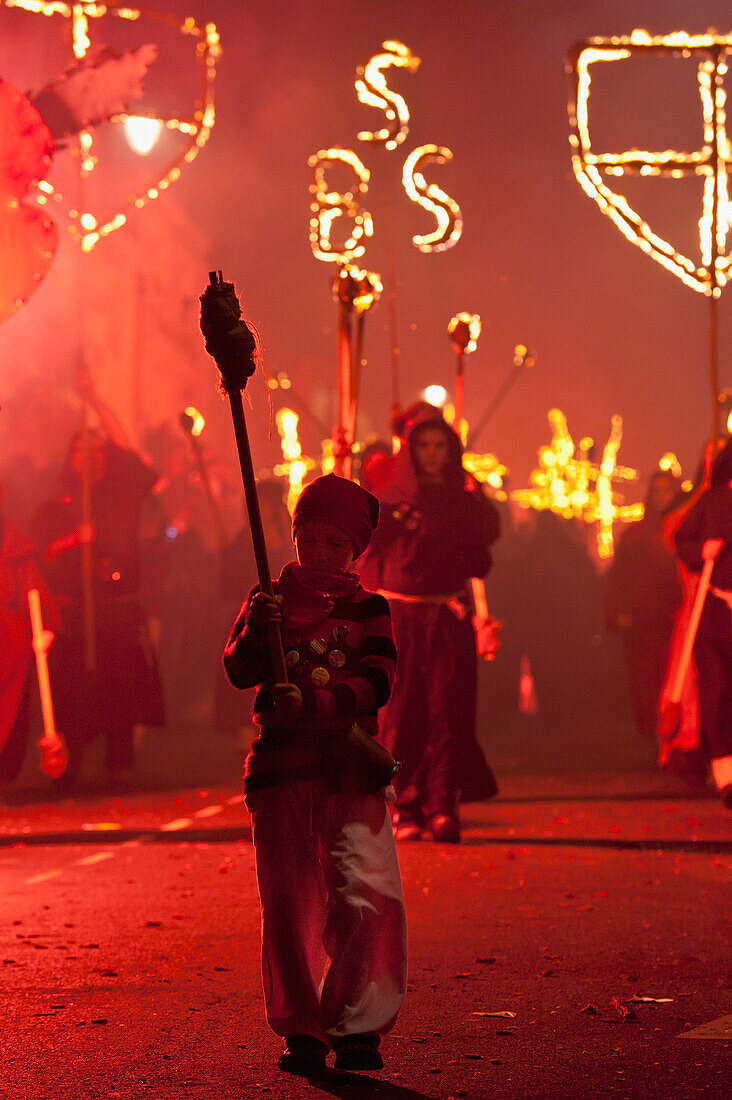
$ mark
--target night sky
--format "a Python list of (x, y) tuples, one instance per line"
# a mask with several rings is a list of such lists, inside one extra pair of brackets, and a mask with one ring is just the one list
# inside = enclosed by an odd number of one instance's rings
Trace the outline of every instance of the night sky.
[[(453, 359), (445, 327), (453, 313), (467, 308), (483, 318), (483, 335), (466, 368), (466, 414), (475, 423), (511, 369), (514, 344), (525, 343), (536, 353), (537, 365), (518, 382), (480, 443), (509, 466), (512, 487), (524, 486), (540, 445), (550, 440), (546, 412), (556, 405), (566, 413), (571, 433), (605, 442), (613, 413), (625, 418), (620, 461), (648, 473), (666, 450), (675, 450), (691, 476), (710, 425), (707, 359), (708, 302), (629, 244), (577, 185), (571, 167), (568, 139), (566, 53), (574, 41), (592, 35), (626, 34), (641, 25), (651, 32), (729, 30), (729, 2), (679, 0), (510, 0), (397, 0), (279, 0), (157, 0), (159, 10), (218, 23), (223, 50), (216, 87), (217, 122), (208, 145), (171, 191), (131, 217), (128, 226), (98, 246), (81, 272), (77, 246), (65, 236), (51, 274), (23, 310), (0, 329), (0, 401), (11, 410), (1, 432), (3, 454), (38, 437), (17, 411), (22, 402), (33, 419), (33, 392), (42, 384), (46, 403), (73, 408), (68, 397), (73, 366), (84, 348), (102, 392), (118, 409), (133, 437), (179, 413), (173, 375), (184, 379), (179, 395), (209, 412), (218, 449), (229, 447), (225, 410), (214, 393), (215, 377), (197, 334), (196, 299), (212, 266), (235, 280), (264, 341), (268, 372), (286, 371), (298, 392), (328, 426), (335, 418), (335, 309), (329, 287), (332, 266), (314, 260), (308, 242), (309, 154), (333, 144), (355, 149), (372, 173), (367, 205), (376, 227), (362, 264), (386, 278), (394, 263), (401, 403), (409, 404), (429, 382), (451, 386)], [(597, 75), (591, 107), (597, 142), (609, 148), (699, 148), (702, 117), (692, 64), (670, 61), (622, 62)], [(395, 152), (356, 140), (357, 131), (382, 125), (382, 114), (357, 102), (354, 72), (388, 39), (401, 40), (422, 60), (416, 74), (389, 69), (389, 84), (407, 98), (411, 132)], [(460, 204), (464, 234), (453, 250), (426, 255), (411, 245), (411, 234), (432, 231), (432, 218), (407, 200), (400, 183), (402, 161), (415, 146), (430, 141), (452, 149), (452, 163), (425, 171)], [(0, 74), (23, 89), (37, 88), (69, 59), (60, 22), (0, 8)], [(191, 42), (148, 21), (105, 32), (94, 26), (95, 41), (158, 42), (161, 55), (151, 71), (143, 108), (185, 111), (194, 86)], [(635, 178), (624, 190), (653, 226), (696, 259), (696, 223), (702, 210), (700, 184)], [(389, 312), (385, 297), (367, 319), (360, 433), (387, 435), (392, 389)], [(278, 448), (267, 441), (265, 386), (254, 380), (250, 418), (256, 461), (271, 465)], [(721, 387), (732, 386), (728, 352), (730, 291), (719, 303)], [(125, 174), (143, 171), (132, 155), (106, 187), (126, 193)], [(305, 449), (317, 450), (318, 433), (303, 420)], [(51, 443), (60, 447), (66, 422), (60, 418)]]

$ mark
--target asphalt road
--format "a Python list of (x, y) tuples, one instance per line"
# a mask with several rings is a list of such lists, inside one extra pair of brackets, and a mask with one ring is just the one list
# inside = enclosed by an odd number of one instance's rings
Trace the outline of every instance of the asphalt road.
[(376, 1075), (334, 1073), (316, 1084), (281, 1074), (276, 1065), (280, 1044), (264, 1023), (258, 968), (258, 914), (248, 816), (234, 784), (114, 797), (93, 794), (61, 804), (22, 801), (0, 815), (0, 963), (3, 1004), (1, 1098), (120, 1098), (353, 1097), (399, 1100), (507, 1097), (728, 1097), (732, 1041), (732, 976), (730, 967), (732, 819), (712, 797), (691, 796), (649, 772), (616, 776), (511, 777), (497, 802), (466, 808), (464, 843), (458, 847), (424, 842), (399, 847), (411, 933), (409, 994), (394, 1033), (384, 1042), (385, 1070)]

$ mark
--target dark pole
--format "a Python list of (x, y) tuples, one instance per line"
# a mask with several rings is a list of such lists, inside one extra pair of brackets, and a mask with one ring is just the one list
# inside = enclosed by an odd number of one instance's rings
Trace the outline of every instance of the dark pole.
[(456, 358), (455, 386), (454, 395), (454, 427), (459, 436), (460, 432), (460, 427), (464, 414), (464, 353), (458, 349), (455, 354)]
[[(206, 348), (214, 358), (221, 373), (222, 385), (229, 399), (260, 587), (263, 592), (272, 596), (273, 591), (250, 446), (243, 409), (242, 393), (248, 379), (254, 372), (255, 337), (241, 316), (241, 309), (233, 283), (224, 283), (221, 271), (209, 273), (209, 285), (201, 299), (201, 328), (206, 341)], [(271, 624), (269, 631), (269, 640), (274, 668), (275, 683), (288, 682), (280, 631), (277, 624)]]
[[(353, 301), (348, 299), (347, 290), (338, 296), (337, 374), (338, 398), (338, 423), (334, 431), (334, 473), (350, 479), (352, 464), (352, 449), (353, 441), (349, 433), (349, 422), (351, 402), (352, 362), (352, 319)], [(346, 282), (351, 282), (349, 277)]]
[(448, 326), (448, 332), (455, 357), (454, 408), (453, 427), (459, 437), (464, 411), (464, 373), (465, 355), (471, 350), (475, 348), (475, 343), (471, 343), (471, 335), (470, 320), (467, 314), (458, 314)]
[(720, 420), (721, 404), (719, 398), (718, 365), (717, 304), (718, 300), (713, 294), (709, 299), (709, 344), (710, 378), (713, 405), (712, 420), (712, 439), (716, 440), (720, 433)]
[(719, 210), (719, 192), (720, 168), (725, 167), (719, 146), (720, 136), (720, 113), (724, 110), (719, 98), (721, 85), (719, 69), (721, 54), (721, 50), (717, 47), (714, 52), (713, 91), (714, 112), (713, 179), (710, 253), (709, 364), (713, 406), (712, 415), (712, 440), (719, 438), (721, 406), (719, 396), (718, 357), (718, 330), (717, 303), (719, 294), (717, 265), (718, 252), (717, 226)]
[(357, 422), (363, 352), (365, 317), (365, 312), (359, 312), (356, 319), (352, 358), (352, 364), (349, 419), (349, 429), (351, 445), (355, 443), (357, 436)]
[(318, 432), (321, 439), (328, 437), (330, 434), (330, 430), (316, 415), (290, 383), (289, 389), (285, 390), (281, 387), (282, 392), (287, 395), (283, 399), (283, 403), (294, 405), (304, 417), (308, 419)]
[(387, 198), (386, 205), (387, 216), (386, 221), (388, 277), (389, 290), (388, 295), (390, 346), (391, 368), (391, 419), (399, 413), (401, 400), (400, 385), (400, 351), (398, 339), (397, 320), (396, 276), (395, 271), (394, 248), (393, 205), (391, 198)]
[(513, 364), (513, 369), (510, 375), (504, 380), (492, 401), (475, 427), (468, 437), (467, 444), (467, 449), (473, 447), (482, 433), (525, 368), (533, 366), (536, 358), (523, 346), (519, 345), (516, 349)]
[(223, 550), (226, 542), (221, 512), (215, 498), (211, 481), (204, 457), (200, 441), (193, 433), (193, 419), (188, 412), (184, 411), (180, 414), (179, 421), (189, 440), (206, 498), (209, 504), (216, 531), (216, 540), (219, 551)]
[[(92, 546), (88, 540), (82, 544), (82, 588), (84, 639), (84, 659), (86, 672), (95, 672), (97, 665), (96, 644), (96, 624), (93, 579)], [(81, 522), (87, 529), (91, 522), (91, 481), (89, 427), (89, 405), (85, 394), (83, 398), (82, 441), (81, 513)]]

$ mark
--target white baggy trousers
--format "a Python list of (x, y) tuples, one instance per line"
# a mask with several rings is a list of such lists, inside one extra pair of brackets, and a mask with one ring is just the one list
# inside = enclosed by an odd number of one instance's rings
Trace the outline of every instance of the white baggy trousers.
[(258, 885), (262, 911), (262, 977), (268, 1024), (277, 1035), (307, 1034), (331, 1044), (347, 1034), (386, 1033), (393, 1025), (404, 997), (406, 986), (406, 919), (395, 845), (383, 793), (365, 795), (349, 787), (335, 793), (316, 780), (291, 783), (257, 793), (252, 815)]

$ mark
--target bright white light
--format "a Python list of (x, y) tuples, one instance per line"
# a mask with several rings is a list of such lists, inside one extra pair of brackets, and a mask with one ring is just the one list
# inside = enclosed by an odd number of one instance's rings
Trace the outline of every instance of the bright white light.
[(143, 156), (149, 154), (157, 142), (163, 128), (163, 123), (157, 119), (138, 116), (128, 116), (124, 122), (125, 133), (129, 144), (134, 151)]
[(430, 385), (422, 392), (422, 398), (433, 406), (443, 408), (448, 398), (447, 390), (442, 385)]

